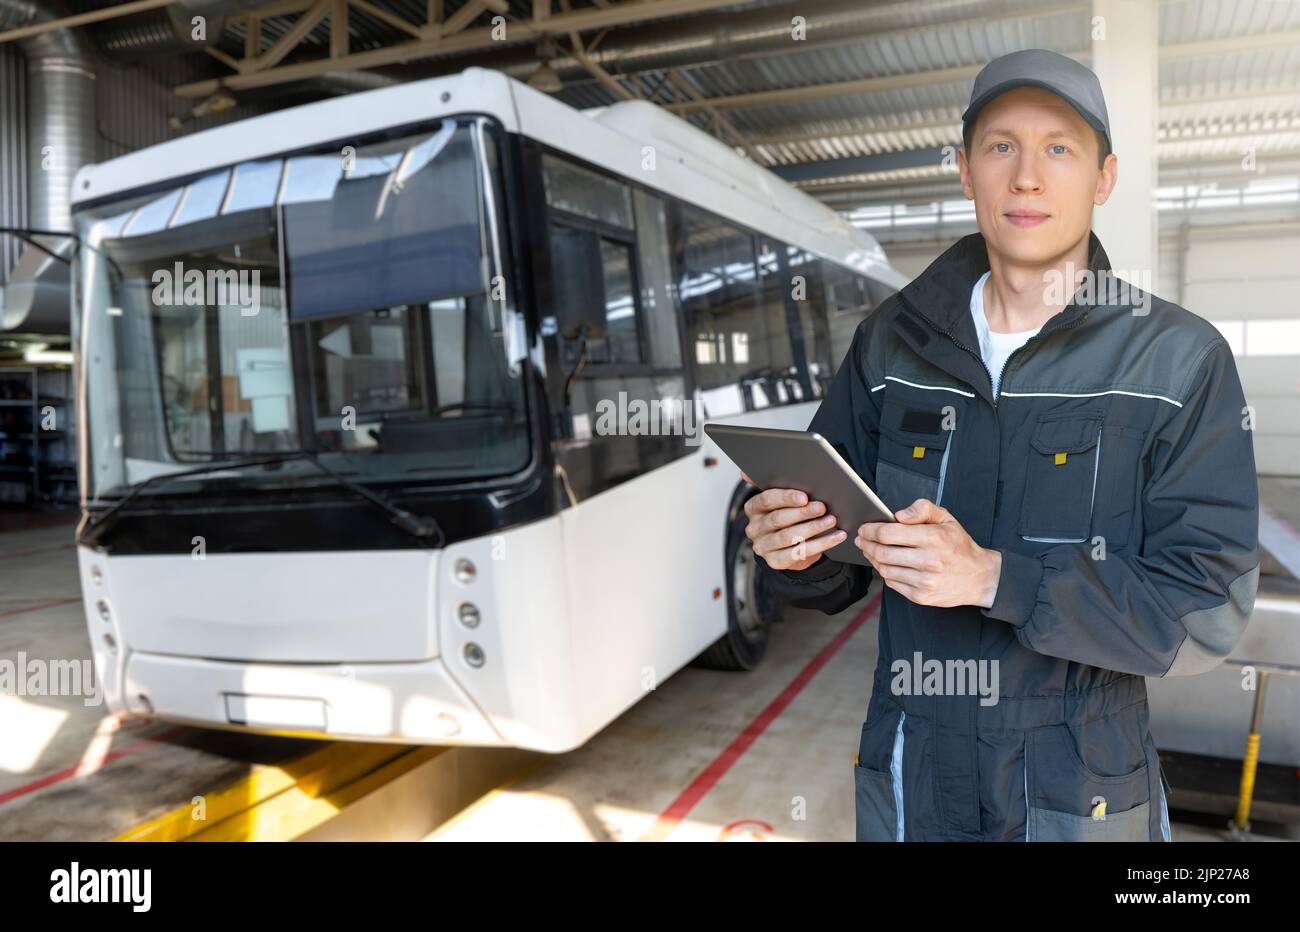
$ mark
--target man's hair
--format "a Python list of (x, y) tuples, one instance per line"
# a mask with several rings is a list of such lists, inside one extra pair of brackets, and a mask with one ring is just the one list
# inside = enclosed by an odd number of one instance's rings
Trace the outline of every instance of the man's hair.
[[(1099, 169), (1103, 167), (1106, 159), (1111, 150), (1105, 134), (1091, 126), (1097, 141), (1098, 153), (1098, 165)], [(963, 128), (963, 143), (967, 158), (971, 158), (971, 145), (973, 132), (979, 118), (978, 113), (974, 120), (969, 121)]]

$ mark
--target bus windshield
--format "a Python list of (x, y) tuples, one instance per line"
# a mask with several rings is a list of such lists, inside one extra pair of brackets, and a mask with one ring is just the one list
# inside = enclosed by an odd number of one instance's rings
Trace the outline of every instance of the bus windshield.
[[(145, 494), (189, 492), (205, 488), (330, 484), (329, 477), (306, 461), (290, 461), (276, 470), (236, 468), (239, 462), (282, 451), (309, 450), (336, 472), (358, 482), (403, 483), (472, 479), (515, 472), (526, 463), (528, 450), (518, 318), (500, 276), (496, 233), (501, 194), (496, 146), (480, 118), (450, 118), (414, 135), (238, 164), (170, 188), (81, 211), (76, 220), (82, 238), (79, 323), (87, 437), (86, 500), (117, 498), (156, 475), (190, 472), (140, 490)], [(194, 467), (230, 462), (229, 473)]]

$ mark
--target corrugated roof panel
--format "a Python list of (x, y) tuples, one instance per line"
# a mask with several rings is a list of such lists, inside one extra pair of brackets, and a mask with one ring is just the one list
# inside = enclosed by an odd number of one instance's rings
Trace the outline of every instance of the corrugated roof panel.
[(1169, 45), (1211, 40), (1235, 36), (1275, 32), (1300, 28), (1300, 5), (1289, 0), (1181, 0), (1160, 4), (1159, 40), (1162, 45)]

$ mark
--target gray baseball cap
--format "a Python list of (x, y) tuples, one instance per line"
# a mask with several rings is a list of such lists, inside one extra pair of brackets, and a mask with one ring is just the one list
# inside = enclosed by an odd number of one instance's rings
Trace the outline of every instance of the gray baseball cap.
[(1040, 87), (1062, 97), (1092, 126), (1104, 134), (1113, 151), (1114, 147), (1110, 133), (1107, 109), (1099, 80), (1093, 71), (1073, 59), (1054, 51), (1043, 49), (1027, 49), (1013, 52), (990, 61), (977, 75), (968, 107), (962, 115), (963, 130), (973, 121), (979, 110), (996, 96), (1014, 88), (1024, 86)]

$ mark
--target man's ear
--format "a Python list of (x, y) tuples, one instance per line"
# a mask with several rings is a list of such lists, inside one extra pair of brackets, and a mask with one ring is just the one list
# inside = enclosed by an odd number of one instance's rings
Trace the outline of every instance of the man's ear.
[(957, 146), (957, 168), (962, 172), (962, 194), (966, 194), (966, 200), (975, 200), (975, 185), (971, 181), (971, 167), (970, 162), (966, 160), (966, 146)]
[(1114, 152), (1108, 154), (1099, 173), (1096, 190), (1094, 196), (1094, 205), (1099, 206), (1104, 205), (1111, 195), (1118, 180), (1118, 159)]

